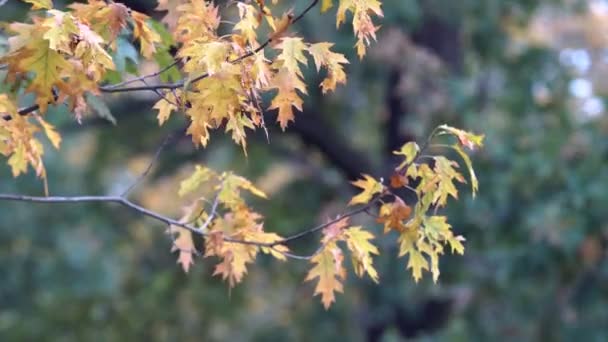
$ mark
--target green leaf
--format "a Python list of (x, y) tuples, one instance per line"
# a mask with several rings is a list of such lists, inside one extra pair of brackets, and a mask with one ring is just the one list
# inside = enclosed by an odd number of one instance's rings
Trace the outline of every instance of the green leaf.
[[(154, 58), (157, 63), (160, 70), (165, 69), (175, 61), (173, 57), (165, 50), (159, 49), (154, 56)], [(174, 82), (181, 79), (181, 75), (177, 67), (172, 67), (159, 75), (160, 80), (163, 82)]]
[(92, 112), (101, 118), (105, 119), (115, 125), (117, 124), (117, 120), (112, 114), (109, 108), (103, 100), (99, 97), (88, 92), (85, 96), (85, 101)]

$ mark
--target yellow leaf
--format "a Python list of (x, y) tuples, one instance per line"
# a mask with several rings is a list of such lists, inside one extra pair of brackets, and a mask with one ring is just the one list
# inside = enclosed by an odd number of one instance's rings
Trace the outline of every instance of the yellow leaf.
[(54, 126), (48, 123), (40, 117), (38, 116), (37, 115), (37, 119), (43, 127), (45, 133), (51, 142), (53, 146), (57, 149), (59, 148), (61, 143), (62, 139), (59, 133), (55, 130)]
[(372, 199), (374, 195), (382, 192), (384, 188), (382, 184), (377, 181), (369, 175), (363, 174), (364, 179), (360, 179), (354, 182), (350, 182), (355, 186), (360, 188), (364, 190), (357, 195), (353, 197), (349, 203), (349, 205), (361, 204), (368, 203)]
[(28, 3), (32, 4), (32, 8), (33, 10), (42, 9), (52, 9), (53, 7), (53, 5), (52, 0), (22, 0)]
[(467, 168), (469, 172), (471, 182), (472, 190), (472, 194), (473, 198), (475, 197), (478, 190), (478, 180), (475, 173), (470, 157), (464, 152), (460, 146), (461, 145), (452, 145), (452, 147), (461, 157), (464, 161)]
[(418, 282), (422, 277), (422, 270), (429, 270), (427, 261), (417, 248), (417, 243), (420, 239), (419, 226), (419, 221), (415, 220), (409, 224), (405, 230), (401, 233), (398, 239), (399, 243), (399, 257), (409, 255), (409, 261), (408, 259), (407, 269), (411, 269), (415, 281)]
[(177, 107), (178, 102), (181, 97), (181, 90), (177, 90), (174, 92), (169, 91), (165, 93), (161, 99), (157, 101), (153, 108), (158, 110), (159, 112), (157, 116), (158, 121), (159, 125), (163, 125), (169, 118), (172, 112), (178, 110), (178, 105)]
[(333, 7), (333, 0), (322, 0), (321, 7), (321, 13), (323, 13), (327, 11), (328, 10)]
[(342, 265), (343, 257), (341, 249), (334, 243), (330, 243), (324, 247), (322, 251), (314, 256), (311, 261), (314, 265), (307, 275), (304, 281), (311, 281), (318, 278), (318, 282), (314, 292), (315, 296), (320, 294), (325, 309), (328, 309), (335, 300), (335, 292), (343, 293), (343, 286), (341, 281), (345, 279), (345, 270)]
[(133, 34), (135, 38), (140, 40), (140, 48), (142, 55), (146, 58), (152, 58), (156, 50), (155, 43), (159, 43), (162, 41), (160, 35), (151, 28), (146, 22), (149, 18), (147, 15), (134, 11), (131, 11), (131, 15), (133, 19), (134, 25)]
[(350, 62), (341, 54), (330, 51), (330, 48), (334, 45), (331, 43), (318, 43), (316, 44), (311, 44), (307, 51), (312, 55), (317, 67), (318, 72), (322, 66), (327, 68), (327, 77), (321, 82), (321, 87), (324, 94), (328, 91), (335, 90), (337, 84), (346, 84), (346, 75), (341, 64), (346, 64)]
[(240, 191), (241, 189), (249, 191), (254, 195), (265, 199), (267, 198), (266, 194), (256, 187), (248, 180), (242, 177), (226, 171), (221, 177), (220, 184), (216, 187), (219, 192), (218, 197), (220, 202), (230, 207), (235, 208), (240, 206), (244, 202), (240, 196)]
[(476, 135), (472, 133), (446, 125), (445, 124), (438, 127), (441, 129), (444, 134), (446, 133), (451, 134), (457, 137), (461, 145), (468, 148), (472, 150), (483, 146), (484, 135)]
[(378, 249), (369, 241), (375, 237), (369, 232), (362, 229), (363, 228), (358, 226), (347, 229), (345, 235), (347, 246), (352, 253), (353, 263), (355, 269), (355, 273), (360, 277), (366, 272), (374, 282), (378, 283), (378, 276), (377, 272), (373, 266), (372, 254), (378, 255), (379, 253)]
[(278, 93), (273, 99), (269, 108), (270, 109), (278, 109), (278, 115), (277, 120), (280, 124), (281, 127), (284, 131), (289, 122), (294, 120), (294, 115), (292, 107), (294, 107), (300, 111), (302, 111), (303, 100), (300, 97), (296, 91), (306, 94), (306, 86), (298, 76), (292, 74), (285, 68), (281, 68), (277, 74), (272, 79), (270, 89), (278, 89)]
[(194, 173), (189, 177), (180, 183), (180, 187), (178, 192), (179, 196), (183, 196), (192, 192), (198, 189), (201, 184), (209, 180), (215, 176), (215, 172), (208, 168), (196, 165)]
[(404, 144), (399, 151), (393, 151), (393, 154), (397, 155), (401, 155), (405, 157), (404, 161), (396, 169), (400, 170), (409, 165), (414, 161), (420, 151), (418, 144), (414, 142), (409, 142)]
[(193, 255), (196, 251), (193, 240), (192, 236), (192, 232), (184, 228), (180, 227), (171, 225), (169, 231), (172, 235), (173, 233), (177, 234), (177, 238), (174, 239), (173, 244), (171, 251), (178, 251), (179, 253), (178, 261), (177, 262), (181, 265), (184, 272), (188, 273), (191, 266), (194, 264)]
[(388, 233), (391, 229), (396, 231), (401, 232), (405, 229), (405, 222), (410, 216), (412, 211), (410, 207), (400, 198), (396, 197), (392, 203), (384, 203), (380, 209), (379, 216), (377, 221), (384, 224), (384, 233)]
[(300, 63), (305, 65), (307, 64), (307, 60), (303, 53), (307, 48), (302, 39), (297, 37), (286, 37), (281, 39), (280, 43), (275, 47), (283, 51), (277, 56), (277, 60), (282, 62), (282, 67), (286, 68), (290, 74), (301, 76), (302, 74), (299, 65)]
[(37, 95), (36, 103), (40, 106), (40, 112), (45, 112), (49, 102), (54, 102), (54, 96), (52, 92), (53, 86), (58, 85), (63, 83), (60, 77), (61, 70), (70, 68), (69, 64), (64, 58), (62, 54), (54, 50), (50, 49), (48, 41), (40, 39), (31, 42), (28, 46), (32, 51), (31, 55), (19, 61), (18, 67), (22, 70), (27, 70), (32, 71), (36, 74), (27, 91), (34, 91)]
[(49, 30), (43, 35), (43, 38), (49, 41), (49, 47), (53, 50), (62, 51), (71, 55), (72, 51), (71, 45), (73, 37), (79, 34), (79, 30), (72, 16), (64, 12), (56, 10), (50, 10), (46, 13), (52, 15), (43, 22), (42, 26)]
[(14, 151), (14, 152), (8, 160), (8, 163), (11, 167), (12, 173), (14, 177), (16, 177), (23, 173), (27, 172), (27, 162), (25, 146), (23, 144), (19, 144)]
[(464, 177), (454, 169), (459, 165), (457, 163), (442, 156), (435, 156), (435, 164), (436, 176), (438, 179), (437, 187), (434, 194), (432, 202), (440, 206), (446, 206), (448, 196), (451, 196), (456, 199), (458, 198), (458, 192), (453, 182), (454, 179), (460, 182), (465, 182)]
[(256, 30), (260, 24), (259, 15), (260, 15), (255, 7), (251, 5), (239, 2), (237, 4), (240, 20), (233, 26), (233, 31), (239, 31), (247, 40), (250, 45), (257, 45), (257, 34)]

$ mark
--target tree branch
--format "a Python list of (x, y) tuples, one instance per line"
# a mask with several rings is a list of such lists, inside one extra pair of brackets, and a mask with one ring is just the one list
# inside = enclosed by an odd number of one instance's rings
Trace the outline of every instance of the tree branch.
[[(178, 221), (140, 206), (121, 196), (51, 196), (47, 197), (7, 194), (0, 194), (0, 200), (25, 202), (54, 204), (67, 203), (114, 203), (125, 207), (141, 215), (146, 216), (166, 224), (183, 228), (197, 235), (204, 237), (210, 235), (205, 230), (212, 220), (216, 213), (218, 202), (217, 198), (213, 203), (212, 212), (205, 222), (201, 227), (196, 227), (191, 224)], [(270, 243), (237, 239), (226, 236), (223, 237), (223, 241), (233, 243), (272, 248), (276, 246), (288, 243), (314, 233), (335, 223), (345, 218), (353, 216), (366, 211), (375, 204), (381, 197), (376, 197), (366, 205), (343, 214), (332, 220), (312, 228), (299, 232), (280, 240)], [(314, 254), (306, 258), (311, 258)]]

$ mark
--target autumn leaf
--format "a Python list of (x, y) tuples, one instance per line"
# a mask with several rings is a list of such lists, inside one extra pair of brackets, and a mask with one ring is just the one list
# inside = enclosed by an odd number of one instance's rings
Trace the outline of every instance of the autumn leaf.
[(414, 161), (420, 151), (419, 146), (414, 142), (409, 142), (404, 144), (399, 151), (394, 151), (393, 154), (397, 155), (401, 155), (405, 157), (403, 161), (397, 168), (398, 171), (409, 165)]
[(483, 146), (484, 135), (476, 135), (472, 133), (446, 125), (445, 124), (438, 127), (444, 133), (451, 134), (457, 137), (461, 145), (471, 150), (474, 150), (478, 148)]
[(345, 279), (346, 273), (342, 264), (343, 260), (342, 250), (334, 243), (330, 243), (324, 247), (322, 251), (316, 254), (311, 260), (314, 265), (307, 275), (304, 281), (312, 281), (318, 278), (317, 284), (315, 288), (314, 295), (321, 295), (321, 300), (325, 309), (328, 309), (335, 300), (335, 292), (343, 293), (343, 286), (341, 282)]
[(257, 45), (257, 34), (256, 30), (260, 24), (260, 18), (258, 10), (253, 6), (242, 2), (238, 2), (237, 5), (240, 20), (234, 25), (233, 30), (241, 33), (246, 39), (249, 44), (253, 46)]
[(160, 35), (151, 28), (146, 22), (150, 18), (146, 15), (132, 10), (131, 15), (134, 25), (133, 33), (134, 37), (140, 41), (140, 47), (141, 53), (144, 57), (149, 59), (152, 58), (156, 50), (155, 44), (162, 42)]
[(321, 13), (323, 13), (329, 10), (329, 9), (333, 7), (333, 0), (322, 0), (321, 5)]
[(364, 179), (360, 179), (350, 183), (355, 186), (360, 188), (364, 191), (353, 197), (349, 203), (349, 205), (362, 204), (368, 203), (372, 199), (374, 195), (382, 192), (384, 188), (382, 184), (377, 181), (369, 175), (363, 174)]
[(184, 180), (180, 183), (180, 187), (178, 193), (179, 196), (184, 196), (198, 189), (202, 183), (206, 182), (216, 176), (215, 172), (208, 168), (199, 165), (195, 165), (195, 170), (191, 176)]
[(56, 149), (59, 149), (62, 139), (59, 133), (56, 131), (54, 126), (46, 122), (45, 120), (38, 116), (36, 116), (36, 118), (42, 126), (46, 135)]
[(157, 117), (159, 125), (163, 125), (169, 118), (172, 112), (178, 110), (179, 99), (181, 98), (181, 90), (177, 90), (173, 92), (166, 92), (160, 100), (156, 102), (153, 108), (159, 111)]
[(346, 84), (346, 75), (341, 64), (349, 64), (348, 60), (341, 54), (333, 52), (329, 49), (335, 44), (331, 43), (319, 43), (310, 45), (308, 51), (312, 56), (315, 62), (318, 72), (322, 66), (323, 67), (327, 68), (327, 77), (322, 81), (321, 86), (323, 92), (332, 91), (336, 89), (337, 84)]
[(400, 235), (398, 240), (399, 242), (399, 257), (408, 255), (409, 261), (408, 259), (407, 269), (411, 269), (414, 280), (417, 282), (422, 278), (422, 270), (429, 270), (428, 262), (417, 248), (416, 243), (419, 239), (418, 225), (410, 225)]
[(345, 237), (348, 249), (352, 252), (352, 256), (355, 272), (360, 278), (366, 272), (374, 282), (378, 283), (379, 280), (377, 272), (373, 265), (372, 254), (379, 255), (378, 249), (369, 241), (375, 237), (371, 233), (363, 229), (359, 226), (355, 227), (351, 227), (345, 231)]
[(177, 262), (181, 265), (184, 272), (188, 273), (191, 266), (194, 264), (193, 255), (196, 251), (192, 237), (192, 233), (188, 230), (184, 228), (177, 226), (171, 225), (168, 231), (172, 234), (177, 234), (177, 236), (174, 240), (173, 245), (171, 251), (178, 251), (179, 253), (178, 261)]
[(452, 147), (461, 157), (464, 161), (469, 173), (470, 177), (471, 184), (472, 190), (472, 195), (474, 199), (475, 197), (479, 187), (478, 183), (478, 180), (475, 173), (470, 157), (465, 153), (459, 145), (452, 145)]
[(292, 74), (285, 68), (281, 68), (274, 76), (271, 81), (270, 89), (278, 89), (278, 93), (273, 99), (268, 109), (278, 109), (278, 115), (277, 120), (280, 124), (281, 127), (284, 131), (289, 122), (294, 120), (294, 115), (292, 107), (295, 107), (297, 110), (302, 111), (303, 100), (300, 97), (296, 91), (306, 94), (307, 93), (305, 84), (300, 78)]
[(53, 86), (63, 83), (60, 77), (61, 70), (69, 68), (69, 64), (60, 53), (50, 48), (48, 40), (37, 40), (30, 43), (29, 47), (32, 51), (31, 55), (19, 61), (19, 69), (33, 71), (35, 76), (27, 91), (32, 91), (36, 93), (37, 97), (36, 101), (40, 108), (41, 112), (46, 112), (49, 102), (54, 102)]
[(32, 8), (33, 10), (42, 9), (52, 9), (53, 7), (53, 5), (52, 0), (22, 0), (28, 3), (32, 4)]
[(446, 206), (448, 196), (451, 196), (456, 199), (458, 198), (458, 192), (453, 182), (455, 180), (461, 182), (465, 182), (464, 177), (454, 169), (459, 165), (457, 163), (442, 156), (435, 156), (435, 167), (436, 175), (438, 178), (437, 188), (434, 193), (433, 202), (440, 206)]
[(394, 230), (401, 232), (405, 229), (405, 222), (410, 216), (412, 211), (410, 207), (400, 198), (397, 196), (393, 202), (383, 204), (380, 209), (379, 216), (376, 222), (384, 224), (384, 233), (388, 233), (389, 231)]
[(244, 203), (240, 195), (240, 190), (246, 190), (256, 196), (262, 198), (267, 198), (266, 194), (255, 186), (248, 180), (242, 177), (229, 172), (224, 172), (220, 178), (220, 183), (215, 187), (218, 192), (218, 198), (220, 202), (229, 207), (233, 208), (237, 208)]

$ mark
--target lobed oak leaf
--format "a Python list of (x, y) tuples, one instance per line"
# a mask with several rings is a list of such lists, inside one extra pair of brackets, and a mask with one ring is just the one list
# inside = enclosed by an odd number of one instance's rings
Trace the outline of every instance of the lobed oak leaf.
[(397, 168), (397, 170), (400, 170), (411, 164), (413, 162), (420, 152), (420, 148), (417, 143), (413, 142), (409, 142), (404, 144), (399, 151), (393, 151), (393, 154), (397, 155), (401, 155), (405, 157), (403, 161)]
[(349, 224), (349, 217), (344, 218), (339, 220), (331, 224), (323, 229), (323, 236), (321, 242), (323, 244), (328, 244), (333, 241), (334, 242), (342, 239), (343, 235)]
[(28, 46), (31, 50), (32, 54), (22, 59), (18, 63), (18, 67), (22, 70), (27, 70), (35, 72), (35, 76), (27, 90), (35, 92), (37, 96), (36, 102), (40, 107), (40, 112), (46, 112), (49, 103), (55, 102), (53, 91), (53, 87), (63, 83), (60, 74), (62, 70), (70, 68), (70, 64), (65, 59), (61, 53), (51, 49), (47, 40), (39, 39), (31, 42)]
[(307, 47), (302, 38), (296, 37), (286, 37), (281, 39), (275, 48), (281, 50), (281, 53), (277, 56), (277, 60), (282, 62), (281, 66), (286, 69), (292, 75), (302, 76), (299, 64), (303, 64), (306, 65), (308, 61), (303, 52), (307, 51)]
[(329, 49), (335, 44), (323, 42), (310, 45), (307, 51), (311, 54), (315, 62), (318, 72), (322, 66), (327, 68), (327, 77), (322, 81), (321, 86), (323, 93), (334, 90), (338, 84), (346, 84), (346, 75), (341, 64), (349, 64), (348, 60), (341, 54), (333, 52)]
[(215, 172), (208, 168), (199, 165), (195, 165), (195, 170), (192, 175), (191, 175), (180, 183), (180, 187), (178, 193), (179, 196), (183, 196), (193, 192), (198, 189), (201, 185), (211, 179), (216, 177)]
[(184, 272), (188, 273), (190, 268), (194, 263), (193, 256), (196, 252), (192, 236), (192, 232), (184, 228), (177, 226), (171, 225), (169, 229), (169, 234), (177, 234), (177, 238), (174, 239), (173, 244), (171, 251), (178, 251), (179, 254), (177, 262), (181, 265)]
[(21, 173), (25, 173), (27, 170), (28, 160), (27, 162), (26, 149), (23, 144), (19, 144), (13, 151), (12, 155), (8, 158), (8, 164), (11, 168), (12, 173), (14, 177), (18, 177)]
[(123, 3), (109, 2), (101, 0), (89, 0), (87, 4), (76, 3), (70, 4), (68, 7), (72, 9), (74, 15), (81, 20), (81, 22), (89, 26), (102, 37), (110, 45), (113, 50), (117, 50), (116, 39), (122, 30), (127, 27), (127, 21), (130, 16), (130, 11)]
[(452, 180), (456, 180), (460, 182), (465, 182), (463, 176), (454, 169), (459, 166), (457, 163), (442, 156), (434, 156), (435, 164), (436, 177), (438, 177), (437, 188), (436, 188), (432, 202), (440, 206), (446, 206), (448, 196), (451, 196), (456, 199), (458, 198), (458, 192)]
[(195, 39), (201, 39), (209, 41), (217, 39), (216, 31), (220, 23), (219, 9), (212, 2), (192, 0), (186, 0), (177, 6), (178, 17), (176, 27), (173, 31), (175, 40), (182, 43), (186, 43)]
[(133, 32), (134, 37), (140, 41), (140, 50), (142, 55), (146, 58), (152, 58), (156, 50), (155, 44), (162, 42), (160, 35), (151, 28), (146, 21), (150, 18), (141, 12), (131, 11), (131, 16), (133, 20), (134, 25)]
[(390, 203), (386, 203), (382, 205), (379, 212), (379, 216), (376, 222), (384, 224), (384, 233), (386, 234), (391, 230), (395, 230), (401, 232), (405, 230), (405, 222), (410, 216), (412, 211), (410, 207), (399, 197), (395, 197), (394, 201)]
[(246, 190), (258, 197), (266, 199), (267, 197), (265, 193), (256, 187), (248, 180), (243, 177), (234, 174), (230, 172), (226, 172), (221, 175), (220, 184), (216, 187), (219, 192), (218, 197), (219, 201), (229, 207), (234, 208), (238, 208), (244, 204), (244, 203), (240, 195), (240, 190)]
[(280, 124), (281, 127), (284, 131), (289, 122), (294, 120), (294, 115), (292, 107), (294, 107), (300, 111), (302, 110), (303, 101), (298, 94), (297, 91), (306, 94), (306, 86), (298, 76), (292, 74), (285, 68), (280, 68), (271, 81), (270, 89), (278, 89), (278, 93), (273, 99), (268, 109), (278, 109), (278, 115), (277, 120)]
[(172, 112), (178, 110), (179, 108), (178, 104), (181, 97), (181, 90), (176, 90), (173, 92), (167, 91), (160, 100), (156, 102), (153, 108), (159, 111), (157, 117), (159, 125), (163, 125), (169, 118)]
[(345, 233), (345, 238), (348, 249), (352, 252), (353, 265), (356, 273), (360, 278), (366, 272), (374, 282), (378, 283), (379, 279), (378, 274), (373, 264), (372, 254), (379, 255), (378, 249), (369, 241), (374, 238), (373, 234), (363, 229), (359, 226), (355, 227), (350, 227)]
[(238, 31), (246, 38), (247, 42), (250, 46), (257, 47), (257, 31), (256, 31), (260, 24), (260, 14), (254, 6), (240, 2), (238, 2), (237, 5), (240, 20), (233, 26), (233, 31)]
[(43, 128), (46, 135), (56, 149), (59, 149), (62, 139), (60, 134), (56, 131), (54, 126), (48, 123), (43, 119), (39, 116), (36, 116), (36, 118)]
[(409, 259), (407, 265), (407, 269), (411, 269), (414, 280), (417, 282), (422, 278), (422, 270), (429, 270), (428, 262), (417, 248), (416, 244), (419, 239), (418, 225), (414, 223), (415, 224), (408, 225), (407, 229), (402, 232), (399, 237), (399, 257), (408, 255)]
[(364, 179), (360, 179), (350, 183), (364, 190), (357, 195), (353, 197), (349, 203), (349, 205), (362, 204), (368, 203), (373, 197), (375, 195), (382, 192), (384, 188), (382, 184), (369, 175), (363, 174)]
[(49, 48), (56, 51), (60, 51), (69, 54), (73, 53), (71, 45), (75, 37), (79, 35), (79, 29), (73, 17), (67, 13), (56, 10), (50, 10), (46, 12), (50, 15), (41, 25), (48, 30), (44, 33), (43, 38), (49, 41)]
[(321, 252), (317, 253), (311, 260), (314, 265), (307, 275), (304, 281), (312, 281), (318, 277), (318, 282), (315, 288), (314, 295), (321, 295), (321, 300), (325, 309), (328, 309), (335, 300), (335, 292), (343, 293), (343, 286), (341, 282), (345, 279), (346, 275), (345, 269), (342, 265), (343, 255), (341, 249), (334, 243), (330, 243), (323, 248)]

